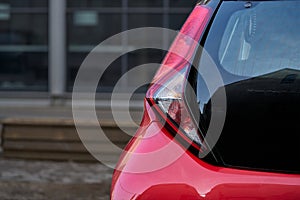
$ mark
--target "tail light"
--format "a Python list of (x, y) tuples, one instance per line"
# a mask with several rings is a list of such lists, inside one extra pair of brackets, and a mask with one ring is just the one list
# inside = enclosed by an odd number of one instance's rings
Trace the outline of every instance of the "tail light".
[(174, 41), (160, 68), (155, 76), (146, 96), (147, 99), (152, 106), (170, 127), (191, 145), (192, 145), (201, 151), (205, 148), (203, 144), (203, 138), (199, 132), (198, 126), (190, 113), (184, 100), (184, 90), (186, 86), (188, 73), (190, 71), (191, 63), (195, 54), (196, 50), (199, 45), (199, 41), (211, 16), (211, 12), (210, 8), (199, 5), (194, 9)]

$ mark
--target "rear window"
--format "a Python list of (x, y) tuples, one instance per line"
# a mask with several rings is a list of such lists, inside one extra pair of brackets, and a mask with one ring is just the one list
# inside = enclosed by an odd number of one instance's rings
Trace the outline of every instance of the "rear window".
[(300, 17), (300, 6), (299, 2), (284, 2), (276, 1), (274, 2), (265, 2), (257, 3), (250, 8), (246, 8), (232, 13), (228, 21), (223, 34), (222, 37), (218, 54), (218, 58), (224, 69), (233, 74), (245, 76), (255, 76), (265, 74), (277, 70), (287, 68), (300, 70)]
[[(246, 2), (238, 1), (226, 1), (221, 4), (204, 42), (204, 47), (218, 67), (224, 80), (227, 98), (226, 121), (220, 138), (213, 150), (214, 156), (221, 164), (226, 166), (259, 170), (295, 173), (300, 173), (300, 38), (300, 1), (276, 1), (252, 2), (250, 9), (245, 6)], [(208, 94), (203, 77), (199, 74), (197, 85), (197, 94), (200, 111), (205, 124), (209, 127), (211, 110), (210, 103), (210, 96), (217, 95), (218, 90), (213, 94)]]

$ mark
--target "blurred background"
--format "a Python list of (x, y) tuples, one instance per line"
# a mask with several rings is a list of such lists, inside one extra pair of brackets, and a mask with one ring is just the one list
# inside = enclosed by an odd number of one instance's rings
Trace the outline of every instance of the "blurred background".
[[(198, 0), (0, 0), (0, 116), (1, 124), (0, 199), (107, 199), (112, 170), (96, 162), (85, 149), (78, 137), (73, 122), (71, 106), (71, 93), (78, 69), (89, 52), (96, 46), (111, 36), (130, 29), (142, 27), (161, 27), (178, 30), (181, 26)], [(160, 63), (165, 53), (159, 50), (149, 49), (144, 49), (131, 52), (119, 58), (108, 67), (100, 81), (100, 86), (97, 92), (97, 113), (100, 122), (110, 140), (122, 148), (131, 139), (116, 126), (112, 117), (110, 105), (110, 93), (118, 80), (130, 69), (141, 64), (152, 63)], [(132, 117), (138, 124), (141, 118), (143, 106), (142, 100), (147, 87), (143, 85), (132, 98), (130, 110)], [(120, 53), (125, 43), (120, 46), (107, 46), (100, 50), (103, 54), (108, 55)], [(118, 156), (111, 152), (100, 139), (99, 145), (103, 145), (103, 151), (108, 162), (116, 162)], [(155, 68), (140, 74), (136, 78), (147, 79), (153, 77)], [(122, 91), (125, 95), (130, 85), (130, 80), (124, 80), (122, 84)], [(120, 116), (126, 108), (122, 109), (122, 98), (120, 98)], [(149, 36), (143, 35), (140, 40)], [(59, 191), (55, 195), (52, 191)], [(72, 197), (72, 192), (77, 191)]]

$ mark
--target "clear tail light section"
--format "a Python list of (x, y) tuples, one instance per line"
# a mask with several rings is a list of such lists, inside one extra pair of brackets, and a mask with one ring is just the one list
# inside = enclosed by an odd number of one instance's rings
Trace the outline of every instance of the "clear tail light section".
[(199, 45), (199, 41), (207, 25), (212, 13), (210, 8), (198, 4), (192, 12), (183, 26), (173, 43), (160, 68), (154, 78), (146, 96), (147, 100), (172, 130), (191, 145), (200, 150), (204, 150), (203, 139), (199, 131), (198, 126), (190, 113), (184, 100), (184, 92), (187, 82), (187, 77), (191, 67), (194, 56)]

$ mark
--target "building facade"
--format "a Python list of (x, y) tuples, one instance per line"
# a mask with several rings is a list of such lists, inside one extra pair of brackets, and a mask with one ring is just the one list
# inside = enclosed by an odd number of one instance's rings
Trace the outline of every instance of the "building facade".
[[(111, 36), (126, 30), (141, 27), (163, 27), (178, 30), (197, 1), (194, 0), (81, 0), (0, 0), (0, 98), (9, 95), (27, 97), (43, 95), (49, 97), (55, 96), (59, 97), (71, 93), (78, 69), (86, 56), (95, 46)], [(128, 69), (142, 64), (159, 62), (165, 53), (157, 50), (146, 49), (148, 50), (133, 51), (115, 61), (106, 71), (101, 79), (102, 88), (97, 92), (102, 93), (110, 92), (117, 81)], [(119, 50), (115, 48), (105, 48), (102, 53), (112, 54)], [(140, 76), (154, 76), (150, 72)], [(124, 82), (125, 87), (131, 83)]]

